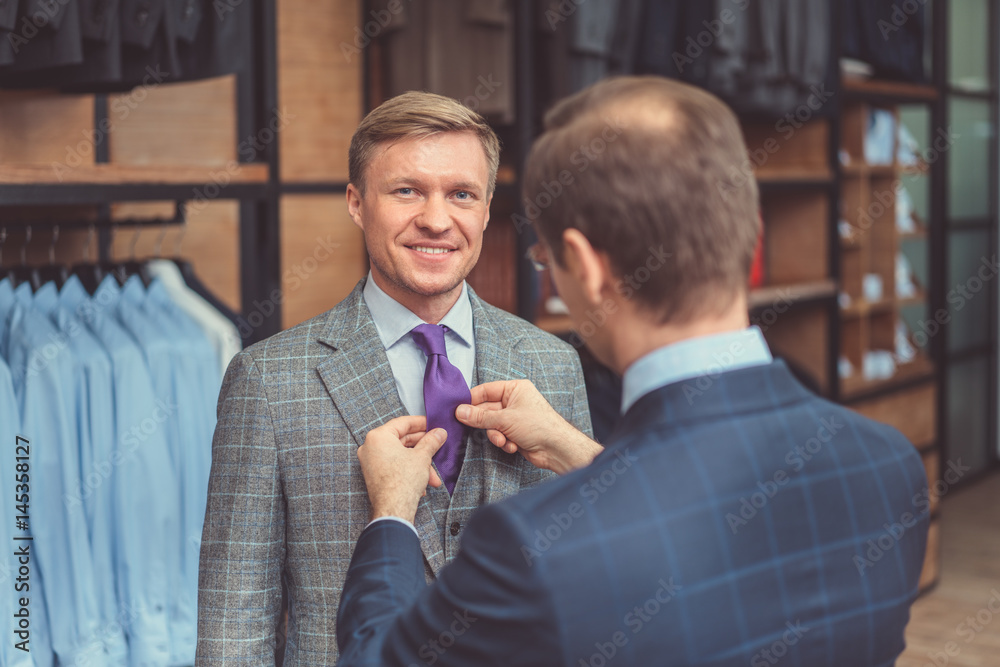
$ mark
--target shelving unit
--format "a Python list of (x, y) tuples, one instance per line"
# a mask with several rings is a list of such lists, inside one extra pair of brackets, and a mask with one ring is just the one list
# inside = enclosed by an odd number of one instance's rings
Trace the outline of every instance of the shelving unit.
[[(840, 213), (836, 248), (841, 278), (838, 313), (840, 332), (839, 356), (851, 364), (851, 373), (839, 376), (838, 400), (865, 415), (893, 426), (906, 435), (922, 456), (930, 489), (939, 478), (941, 462), (938, 410), (939, 373), (929, 346), (922, 347), (907, 327), (906, 340), (917, 354), (906, 362), (897, 353), (897, 327), (906, 325), (903, 309), (922, 309), (925, 315), (930, 312), (929, 285), (914, 281), (914, 294), (897, 294), (897, 261), (907, 244), (910, 252), (920, 252), (929, 257), (928, 241), (932, 227), (941, 223), (933, 218), (937, 207), (930, 201), (926, 207), (930, 220), (914, 219), (913, 231), (901, 231), (897, 224), (897, 208), (903, 182), (908, 179), (928, 179), (927, 195), (934, 198), (939, 190), (929, 185), (941, 177), (941, 164), (927, 164), (921, 157), (914, 166), (899, 162), (898, 129), (902, 121), (901, 110), (912, 104), (923, 109), (930, 119), (936, 117), (938, 94), (936, 87), (846, 78), (841, 81), (843, 100), (840, 111), (841, 139), (839, 150)], [(865, 159), (865, 142), (872, 111), (885, 111), (893, 120), (889, 164), (869, 164)], [(932, 498), (932, 519), (925, 563), (920, 582), (921, 591), (930, 588), (938, 580), (940, 525), (936, 498)], [(883, 362), (892, 361), (891, 373), (864, 373), (865, 355), (879, 352)], [(916, 137), (921, 148), (927, 148), (928, 137)], [(850, 234), (839, 233), (844, 222), (849, 226)]]

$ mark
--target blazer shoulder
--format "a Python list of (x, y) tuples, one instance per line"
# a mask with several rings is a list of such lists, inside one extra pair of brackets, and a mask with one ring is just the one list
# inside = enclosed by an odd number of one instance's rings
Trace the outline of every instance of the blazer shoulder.
[(477, 297), (480, 307), (482, 307), (499, 336), (504, 340), (517, 341), (514, 347), (526, 345), (537, 351), (546, 351), (562, 353), (571, 353), (576, 356), (576, 350), (569, 344), (556, 336), (541, 329), (520, 317), (488, 303)]

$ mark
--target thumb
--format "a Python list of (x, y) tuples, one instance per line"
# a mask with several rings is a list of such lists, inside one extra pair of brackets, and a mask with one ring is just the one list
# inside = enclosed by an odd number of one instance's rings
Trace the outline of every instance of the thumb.
[(442, 428), (435, 428), (427, 433), (414, 445), (414, 449), (427, 454), (428, 458), (432, 458), (444, 443), (447, 438), (447, 431)]
[(468, 426), (479, 429), (488, 429), (501, 430), (503, 420), (500, 410), (488, 410), (478, 407), (470, 405), (460, 405), (456, 410), (456, 418), (462, 423)]

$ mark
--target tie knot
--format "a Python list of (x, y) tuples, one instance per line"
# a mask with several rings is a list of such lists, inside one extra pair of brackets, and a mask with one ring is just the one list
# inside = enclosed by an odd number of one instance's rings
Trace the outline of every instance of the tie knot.
[(415, 327), (410, 333), (415, 343), (423, 350), (426, 355), (442, 355), (447, 357), (444, 335), (446, 329), (441, 325), (437, 325), (424, 323)]

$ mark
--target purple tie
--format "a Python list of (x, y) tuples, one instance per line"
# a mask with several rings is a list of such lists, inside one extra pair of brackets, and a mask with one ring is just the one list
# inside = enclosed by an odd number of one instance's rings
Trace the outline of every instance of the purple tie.
[(437, 428), (444, 428), (448, 432), (447, 440), (433, 458), (449, 494), (453, 493), (462, 463), (465, 428), (455, 417), (457, 405), (471, 403), (471, 393), (461, 372), (448, 360), (444, 336), (446, 329), (443, 325), (425, 324), (417, 325), (410, 333), (414, 341), (428, 357), (424, 376), (423, 391), (428, 431)]

